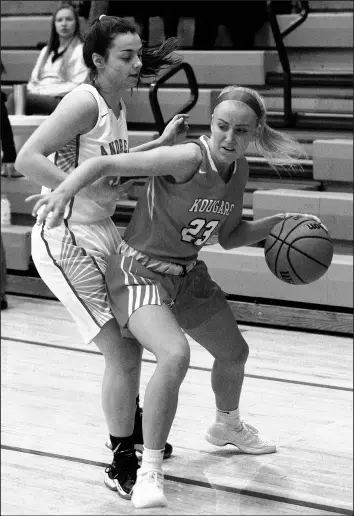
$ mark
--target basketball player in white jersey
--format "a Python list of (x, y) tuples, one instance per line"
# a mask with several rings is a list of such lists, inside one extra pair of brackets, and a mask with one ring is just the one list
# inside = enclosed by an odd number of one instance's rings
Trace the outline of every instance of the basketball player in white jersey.
[[(129, 498), (136, 478), (137, 460), (133, 449), (134, 445), (143, 446), (141, 411), (137, 405), (140, 375), (141, 348), (135, 341), (123, 339), (107, 301), (104, 278), (107, 257), (116, 251), (122, 240), (112, 218), (121, 187), (111, 187), (106, 178), (80, 192), (68, 206), (63, 224), (50, 232), (44, 225), (34, 227), (32, 234), (32, 258), (41, 277), (74, 318), (85, 342), (95, 342), (105, 359), (105, 369), (102, 388), (102, 404), (114, 453), (113, 464), (106, 470), (105, 483), (112, 489), (118, 490), (120, 497)], [(126, 20), (114, 17), (103, 16), (92, 24), (85, 37), (83, 51), (84, 60), (90, 76), (86, 84), (82, 84), (65, 97), (52, 115), (38, 128), (21, 149), (16, 164), (23, 174), (43, 186), (42, 192), (49, 192), (56, 187), (81, 164), (91, 157), (127, 153), (129, 149), (125, 107), (122, 96), (125, 91), (136, 87), (141, 76), (151, 75), (163, 67), (179, 62), (173, 51), (176, 47), (176, 40), (167, 40), (156, 53), (143, 47), (135, 25)], [(169, 124), (160, 138), (130, 151), (138, 151), (175, 143), (175, 139), (184, 129), (186, 115), (177, 115)], [(172, 453), (171, 445), (166, 442), (165, 457)]]
[(189, 362), (189, 345), (181, 328), (212, 354), (214, 361), (211, 378), (216, 404), (216, 420), (206, 431), (206, 439), (217, 446), (233, 444), (246, 454), (263, 454), (276, 452), (275, 445), (261, 438), (257, 430), (240, 419), (239, 404), (246, 362), (249, 350), (223, 292), (211, 278), (204, 263), (198, 259), (198, 252), (216, 230), (222, 248), (231, 249), (264, 240), (274, 226), (290, 214), (281, 213), (254, 221), (242, 220), (243, 196), (249, 173), (245, 152), (250, 142), (255, 141), (259, 151), (274, 166), (293, 166), (302, 152), (301, 146), (285, 134), (269, 127), (266, 121), (266, 109), (263, 99), (252, 89), (232, 86), (224, 89), (218, 97), (211, 121), (211, 137), (201, 136), (199, 141), (151, 150), (140, 154), (89, 159), (53, 193), (46, 196), (36, 195), (31, 199), (39, 199), (34, 208), (34, 214), (45, 204), (45, 211), (38, 217), (41, 224), (51, 212), (52, 216), (48, 223), (54, 227), (59, 223), (66, 205), (79, 189), (100, 177), (110, 175), (124, 176), (144, 175), (151, 176), (133, 214), (118, 253), (109, 257), (106, 275), (106, 282), (111, 308), (122, 328), (129, 330), (147, 350), (155, 354), (158, 364), (146, 388), (143, 414), (144, 446), (142, 461), (132, 495), (134, 508), (142, 508), (167, 505), (164, 493), (162, 468), (163, 448), (172, 424), (177, 406), (179, 388), (187, 371)]

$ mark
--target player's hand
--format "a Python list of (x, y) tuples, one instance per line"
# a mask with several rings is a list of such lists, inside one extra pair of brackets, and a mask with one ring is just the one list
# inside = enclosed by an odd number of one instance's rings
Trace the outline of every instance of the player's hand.
[(300, 213), (284, 213), (284, 220), (287, 218), (294, 216), (300, 216), (312, 219), (318, 223), (328, 232), (328, 230), (327, 228), (318, 217), (312, 214)]
[(105, 203), (117, 202), (130, 189), (134, 182), (135, 178), (132, 178), (132, 180), (121, 184), (120, 177), (114, 177), (114, 178), (106, 176), (97, 180), (91, 185), (87, 186), (83, 191), (87, 196), (94, 200), (98, 202)]
[(47, 194), (37, 194), (30, 196), (25, 199), (26, 202), (36, 201), (36, 202), (32, 210), (32, 216), (37, 217), (37, 224), (39, 225), (46, 220), (48, 229), (60, 225), (64, 216), (65, 208), (69, 200), (65, 194), (54, 192)]
[(171, 146), (181, 142), (185, 140), (189, 127), (188, 123), (189, 115), (187, 114), (176, 114), (172, 119), (167, 125), (165, 129), (160, 138), (162, 145), (167, 145)]

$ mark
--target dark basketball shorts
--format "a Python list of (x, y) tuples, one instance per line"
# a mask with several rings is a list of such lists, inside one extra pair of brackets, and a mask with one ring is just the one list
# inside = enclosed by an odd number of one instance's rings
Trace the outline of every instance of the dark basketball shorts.
[(128, 257), (120, 254), (115, 254), (108, 258), (106, 273), (106, 288), (111, 309), (122, 329), (127, 328), (127, 324), (132, 314), (142, 306), (167, 304), (170, 308), (181, 328), (188, 332), (188, 329), (195, 328), (227, 307), (228, 303), (222, 290), (212, 279), (204, 262), (199, 260), (191, 270), (184, 275), (176, 275), (156, 272), (144, 266), (132, 256)]

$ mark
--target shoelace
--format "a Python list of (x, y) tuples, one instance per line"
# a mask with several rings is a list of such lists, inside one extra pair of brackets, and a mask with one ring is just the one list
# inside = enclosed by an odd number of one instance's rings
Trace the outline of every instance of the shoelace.
[[(249, 431), (254, 435), (258, 436), (259, 432), (256, 428), (249, 424), (244, 422), (242, 419), (241, 421), (246, 431)], [(269, 441), (265, 439), (259, 437), (259, 441), (265, 444), (271, 445), (272, 443)]]
[(245, 428), (255, 435), (259, 433), (259, 432), (256, 428), (242, 420), (241, 421), (241, 422)]
[(144, 473), (139, 476), (138, 480), (146, 479), (150, 482), (148, 483), (156, 483), (160, 487), (163, 480), (163, 473), (162, 473), (155, 471), (149, 471), (145, 473)]
[(116, 468), (116, 455), (120, 455), (123, 459), (126, 459), (126, 463), (124, 460), (124, 466), (120, 468), (120, 470), (115, 474), (114, 478), (118, 476), (119, 472), (126, 471), (126, 472), (136, 474), (136, 471), (138, 467), (138, 461), (135, 454), (136, 453), (131, 450), (125, 450), (116, 454), (113, 463), (105, 469), (105, 473), (109, 473)]

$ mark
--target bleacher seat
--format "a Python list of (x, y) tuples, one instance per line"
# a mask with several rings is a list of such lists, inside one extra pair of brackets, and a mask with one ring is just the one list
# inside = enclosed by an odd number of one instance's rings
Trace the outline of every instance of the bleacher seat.
[(226, 294), (237, 296), (241, 296), (298, 302), (349, 308), (353, 306), (353, 256), (334, 255), (331, 265), (323, 277), (309, 285), (290, 285), (281, 281), (270, 272), (264, 257), (264, 249), (259, 247), (242, 247), (226, 251), (218, 244), (213, 244), (202, 249), (199, 255), (205, 262), (213, 279), (219, 284)]
[[(2, 193), (6, 194), (9, 199), (11, 206), (11, 212), (17, 214), (30, 214), (34, 203), (28, 203), (24, 201), (28, 196), (40, 193), (41, 189), (40, 185), (37, 184), (25, 177), (21, 177), (14, 179), (5, 177), (1, 177), (1, 189)], [(30, 222), (34, 222), (34, 218), (33, 220)]]
[(53, 13), (58, 6), (58, 0), (48, 0), (32, 1), (24, 0), (26, 1), (10, 0), (1, 0), (1, 16), (20, 15), (25, 15), (29, 16), (38, 15), (49, 15)]
[(309, 0), (310, 11), (317, 11), (324, 12), (328, 11), (333, 12), (348, 12), (353, 11), (353, 4), (351, 0)]
[(28, 82), (39, 54), (39, 50), (1, 50), (1, 56), (6, 72), (2, 78), (5, 83), (21, 83)]
[[(347, 12), (343, 13), (339, 12), (334, 13), (316, 12), (310, 12), (306, 20), (294, 31), (284, 38), (284, 43), (287, 47), (326, 48), (352, 48), (353, 42), (353, 12)], [(255, 43), (256, 47), (267, 48), (275, 47), (274, 39), (269, 25), (267, 22), (256, 35)], [(298, 14), (290, 14), (288, 15), (280, 15), (277, 17), (280, 29), (281, 30), (285, 29), (291, 23), (298, 18)]]
[(51, 21), (51, 16), (25, 16), (21, 16), (1, 17), (1, 33), (2, 37), (1, 46), (5, 48), (36, 49), (39, 42), (47, 42), (49, 33), (50, 33)]
[(315, 179), (330, 182), (338, 182), (353, 183), (353, 140), (347, 140), (336, 139), (332, 140), (315, 140), (313, 143), (313, 175)]
[(328, 229), (330, 235), (333, 240), (343, 240), (353, 243), (353, 198), (352, 194), (344, 192), (332, 192), (276, 189), (274, 190), (257, 190), (253, 196), (253, 208), (254, 220), (281, 212), (292, 212), (312, 214), (318, 216)]
[(31, 256), (31, 227), (16, 225), (10, 225), (8, 226), (1, 226), (1, 234), (5, 251), (7, 268), (17, 270), (24, 271), (28, 270)]

